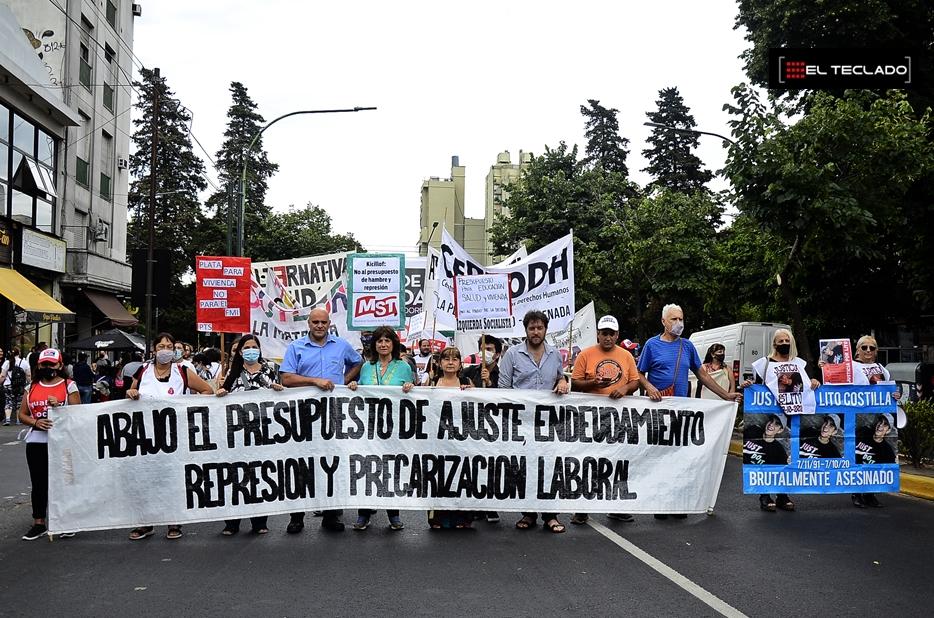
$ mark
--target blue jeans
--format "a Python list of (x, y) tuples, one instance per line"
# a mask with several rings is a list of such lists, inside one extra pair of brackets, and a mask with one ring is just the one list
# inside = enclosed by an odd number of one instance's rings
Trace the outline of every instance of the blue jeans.
[(81, 404), (88, 404), (92, 402), (93, 387), (89, 385), (90, 386), (84, 386), (78, 385), (78, 389), (80, 394)]

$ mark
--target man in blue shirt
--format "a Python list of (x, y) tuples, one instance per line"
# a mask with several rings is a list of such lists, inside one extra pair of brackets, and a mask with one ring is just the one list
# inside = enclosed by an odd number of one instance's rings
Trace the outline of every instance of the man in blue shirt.
[[(287, 349), (280, 368), (282, 386), (291, 387), (314, 386), (325, 391), (332, 391), (335, 385), (343, 385), (355, 379), (359, 373), (363, 360), (348, 342), (330, 333), (330, 322), (328, 310), (322, 308), (314, 308), (308, 317), (309, 333), (307, 337), (292, 342)], [(332, 531), (343, 531), (344, 525), (340, 520), (341, 510), (324, 510), (323, 514), (322, 527)], [(304, 526), (304, 512), (291, 514), (290, 522), (287, 527), (287, 532), (293, 534), (301, 532)]]
[[(684, 328), (683, 311), (679, 305), (669, 304), (663, 308), (661, 321), (664, 329), (662, 333), (648, 340), (638, 361), (638, 369), (643, 374), (648, 374), (646, 379), (639, 380), (645, 386), (647, 394), (652, 401), (660, 401), (663, 396), (689, 397), (688, 370), (692, 371), (700, 382), (724, 400), (739, 401), (742, 397), (742, 393), (729, 393), (705, 372), (700, 370), (701, 362), (695, 346), (688, 340), (680, 338)], [(667, 519), (667, 514), (656, 514), (655, 519)], [(686, 518), (685, 514), (677, 514), (673, 516), (680, 519)]]
[[(500, 359), (499, 366), (498, 388), (545, 390), (560, 394), (568, 394), (569, 386), (563, 370), (559, 351), (545, 341), (549, 319), (544, 312), (533, 310), (526, 313), (523, 319), (526, 335), (526, 341), (507, 350)], [(554, 533), (565, 533), (565, 526), (557, 519), (557, 512), (541, 513), (545, 528)], [(523, 516), (516, 524), (517, 529), (528, 530), (537, 525), (538, 512), (523, 512)]]

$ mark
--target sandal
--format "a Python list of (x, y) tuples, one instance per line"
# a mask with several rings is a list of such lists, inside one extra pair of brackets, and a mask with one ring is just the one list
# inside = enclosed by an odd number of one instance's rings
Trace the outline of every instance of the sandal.
[(269, 532), (268, 528), (264, 527), (259, 527), (261, 528), (255, 528), (251, 530), (251, 533), (255, 535), (263, 535), (268, 533)]
[(558, 534), (560, 533), (564, 533), (566, 530), (565, 526), (556, 519), (552, 519), (545, 523), (545, 527), (552, 533)]
[(760, 496), (759, 501), (759, 505), (761, 510), (768, 512), (776, 512), (776, 504), (771, 498), (771, 496)]
[(537, 521), (529, 517), (523, 516), (520, 520), (516, 522), (515, 527), (521, 530), (528, 530), (532, 528), (537, 526)]
[(222, 535), (227, 536), (233, 536), (239, 532), (239, 525), (231, 523), (227, 523), (222, 531)]
[(129, 535), (129, 540), (140, 540), (148, 537), (154, 535), (154, 527), (150, 526), (144, 526), (133, 529)]
[(183, 534), (181, 526), (170, 526), (167, 531), (166, 535), (166, 539), (173, 540), (181, 538)]
[(575, 513), (570, 520), (571, 524), (579, 525), (583, 525), (588, 522), (589, 518), (588, 514), (580, 513)]
[(362, 516), (358, 516), (357, 521), (352, 525), (353, 529), (358, 531), (362, 531), (366, 530), (369, 525), (369, 517), (364, 516), (360, 515)]

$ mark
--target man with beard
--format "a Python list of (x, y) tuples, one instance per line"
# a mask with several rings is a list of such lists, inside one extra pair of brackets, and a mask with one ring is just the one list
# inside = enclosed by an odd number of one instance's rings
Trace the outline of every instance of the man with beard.
[(429, 362), (432, 356), (431, 343), (430, 339), (420, 339), (418, 342), (418, 353), (413, 356), (413, 359), (417, 368), (416, 380), (418, 385), (424, 385), (427, 374), (427, 370)]
[[(508, 388), (542, 390), (550, 390), (558, 394), (566, 394), (570, 388), (563, 372), (561, 355), (556, 348), (545, 342), (549, 318), (542, 311), (534, 310), (525, 314), (523, 321), (526, 333), (526, 342), (509, 348), (499, 361), (498, 388)], [(565, 533), (565, 527), (557, 518), (557, 513), (543, 513), (542, 518), (546, 527), (553, 533)], [(524, 513), (522, 518), (515, 524), (519, 530), (529, 530), (537, 524), (537, 512)]]

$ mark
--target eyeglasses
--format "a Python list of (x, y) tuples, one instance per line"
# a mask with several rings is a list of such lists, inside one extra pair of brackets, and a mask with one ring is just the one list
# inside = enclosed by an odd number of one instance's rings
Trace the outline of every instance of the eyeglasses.
[(868, 345), (859, 346), (862, 351), (876, 351), (877, 347)]

